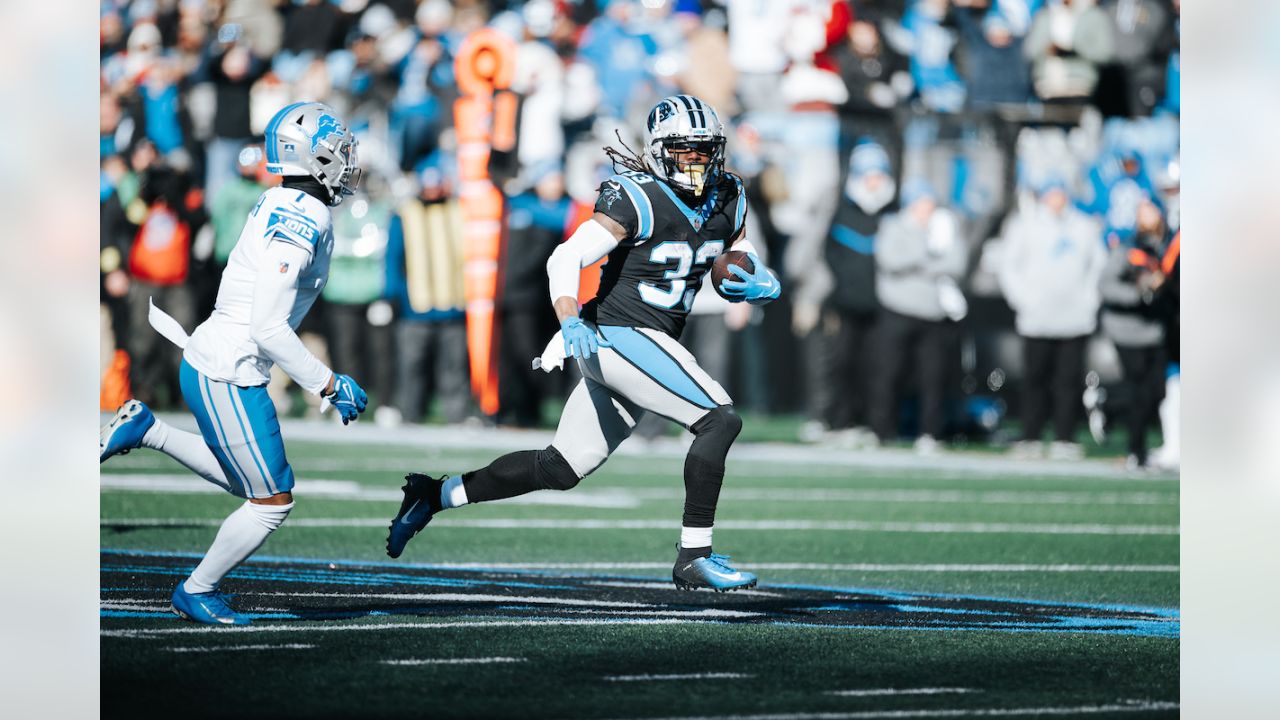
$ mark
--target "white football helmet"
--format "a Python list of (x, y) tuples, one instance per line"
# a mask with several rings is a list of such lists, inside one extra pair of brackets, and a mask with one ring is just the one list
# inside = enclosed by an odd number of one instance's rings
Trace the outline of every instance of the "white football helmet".
[[(690, 95), (675, 95), (663, 99), (651, 111), (648, 117), (645, 136), (645, 152), (647, 163), (654, 174), (678, 190), (701, 197), (708, 182), (713, 182), (723, 169), (726, 139), (723, 125), (714, 109), (709, 105)], [(709, 157), (706, 163), (677, 163), (670, 150), (696, 149)]]
[(330, 191), (330, 205), (337, 205), (344, 196), (353, 194), (361, 178), (357, 155), (357, 142), (353, 134), (331, 107), (316, 101), (290, 104), (277, 112), (270, 121), (265, 132), (265, 147), (268, 172), (286, 176), (308, 176), (317, 180)]

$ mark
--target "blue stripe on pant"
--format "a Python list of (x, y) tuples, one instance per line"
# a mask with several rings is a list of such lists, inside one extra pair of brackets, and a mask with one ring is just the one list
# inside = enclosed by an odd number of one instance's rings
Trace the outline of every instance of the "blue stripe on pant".
[(701, 408), (712, 409), (718, 404), (681, 365), (678, 361), (651, 339), (637, 330), (629, 327), (609, 326), (599, 326), (599, 330), (612, 345), (615, 351), (647, 376), (672, 393)]
[(180, 384), (185, 401), (195, 417), (205, 440), (227, 475), (233, 494), (248, 498), (262, 498), (290, 491), (294, 484), (294, 474), (287, 460), (276, 411), (265, 386), (241, 387), (209, 379), (190, 366), (184, 359), (180, 368)]

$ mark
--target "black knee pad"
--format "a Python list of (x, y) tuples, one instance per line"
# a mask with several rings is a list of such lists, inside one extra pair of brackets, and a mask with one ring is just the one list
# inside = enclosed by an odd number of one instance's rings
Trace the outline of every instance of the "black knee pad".
[(690, 427), (691, 432), (696, 436), (689, 453), (713, 462), (722, 462), (729, 448), (742, 429), (742, 420), (734, 411), (732, 405), (722, 405), (713, 409)]
[(538, 451), (535, 460), (535, 476), (539, 485), (545, 489), (568, 490), (576, 486), (581, 479), (560, 452), (553, 445)]

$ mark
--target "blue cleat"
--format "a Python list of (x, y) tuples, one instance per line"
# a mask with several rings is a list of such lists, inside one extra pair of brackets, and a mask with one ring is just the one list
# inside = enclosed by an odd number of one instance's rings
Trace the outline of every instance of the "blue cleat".
[(673, 580), (678, 590), (710, 589), (719, 592), (751, 588), (757, 584), (757, 578), (753, 573), (736, 570), (728, 564), (729, 556), (714, 553), (707, 557), (700, 557), (684, 563), (678, 561), (673, 569)]
[(151, 410), (142, 402), (135, 400), (129, 400), (118, 409), (113, 419), (100, 430), (100, 463), (117, 454), (127, 454), (130, 450), (140, 447), (143, 436), (155, 424), (155, 418)]
[(441, 490), (443, 480), (416, 473), (411, 473), (405, 477), (406, 483), (402, 488), (404, 498), (397, 514), (390, 524), (387, 542), (387, 554), (392, 558), (398, 558), (402, 553), (409, 540), (424, 528), (441, 508)]
[(184, 580), (175, 588), (171, 601), (171, 610), (180, 617), (194, 622), (213, 625), (247, 625), (251, 623), (249, 618), (234, 611), (226, 602), (225, 595), (216, 590), (204, 593), (190, 593), (184, 590)]

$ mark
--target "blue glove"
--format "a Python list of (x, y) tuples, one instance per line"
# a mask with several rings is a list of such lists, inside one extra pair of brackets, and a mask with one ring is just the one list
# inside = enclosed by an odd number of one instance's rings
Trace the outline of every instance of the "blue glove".
[(340, 414), (344, 425), (357, 419), (358, 415), (366, 409), (368, 400), (367, 394), (350, 376), (335, 373), (332, 393), (325, 396), (337, 410)]
[(561, 323), (565, 352), (565, 356), (586, 359), (597, 352), (600, 347), (611, 347), (611, 343), (599, 336), (578, 317), (568, 317)]
[(723, 292), (737, 302), (746, 301), (752, 304), (764, 304), (780, 297), (781, 285), (777, 278), (760, 260), (754, 253), (748, 253), (753, 265), (753, 272), (749, 272), (734, 264), (729, 265), (728, 271), (740, 280), (724, 280), (720, 286)]

